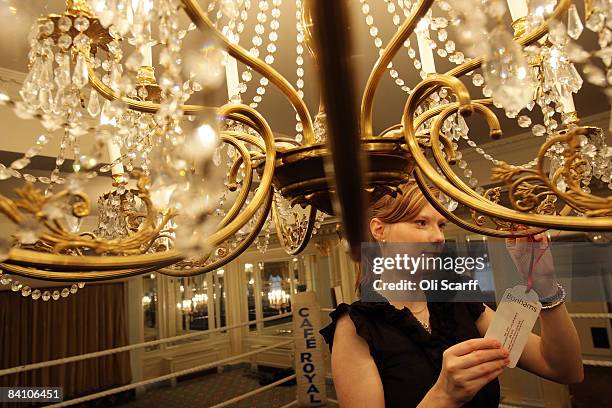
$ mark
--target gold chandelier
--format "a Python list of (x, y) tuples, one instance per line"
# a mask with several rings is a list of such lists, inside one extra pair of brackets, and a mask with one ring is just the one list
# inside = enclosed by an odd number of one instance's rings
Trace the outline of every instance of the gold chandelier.
[[(612, 188), (612, 152), (603, 129), (580, 125), (572, 94), (580, 91), (584, 77), (610, 94), (612, 13), (609, 0), (585, 1), (585, 27), (598, 35), (598, 49), (586, 49), (577, 41), (584, 27), (575, 3), (568, 0), (438, 1), (385, 0), (385, 6), (397, 31), (384, 46), (367, 0), (357, 1), (379, 54), (362, 95), (360, 113), (353, 106), (358, 97), (353, 88), (345, 1), (295, 0), (297, 17), (297, 79), (295, 87), (273, 68), (282, 0), (224, 0), (206, 2), (206, 9), (195, 0), (67, 0), (65, 12), (38, 19), (30, 35), (29, 71), (18, 100), (1, 93), (0, 102), (12, 108), (18, 117), (39, 120), (47, 131), (22, 158), (0, 168), (0, 179), (24, 178), (15, 200), (0, 196), (0, 210), (17, 228), (13, 242), (8, 242), (1, 269), (13, 275), (54, 281), (83, 282), (132, 276), (156, 271), (173, 276), (190, 276), (211, 271), (229, 262), (255, 242), (264, 250), (273, 224), (282, 247), (291, 255), (303, 250), (326, 214), (339, 213), (353, 257), (357, 258), (364, 229), (365, 195), (396, 194), (396, 187), (413, 176), (434, 206), (453, 222), (471, 231), (498, 237), (526, 236), (549, 228), (585, 231), (612, 231), (612, 196), (591, 192), (591, 183)], [(481, 115), (493, 140), (503, 136), (499, 117), (507, 116), (543, 140), (535, 158), (523, 165), (508, 164), (493, 157), (469, 137), (468, 115)], [(408, 97), (399, 123), (376, 135), (373, 129), (374, 94), (386, 71)], [(277, 137), (257, 108), (270, 84), (278, 88), (296, 111), (296, 137)], [(303, 100), (305, 46), (315, 55), (322, 84), (322, 101), (314, 121)], [(58, 130), (63, 132), (56, 167), (49, 176), (34, 176), (21, 172)], [(98, 201), (98, 226), (93, 232), (80, 231), (80, 220), (90, 214), (90, 198), (85, 192), (88, 180), (108, 174), (113, 183)], [(503, 187), (482, 188), (458, 149), (463, 142), (492, 163), (491, 178)], [(404, 47), (422, 79), (412, 87), (401, 78), (392, 61)], [(239, 45), (250, 10), (257, 5), (258, 11), (250, 51)], [(210, 106), (211, 96), (227, 78), (229, 104)], [(254, 71), (262, 76), (252, 103), (241, 103)], [(457, 66), (443, 74), (437, 71), (433, 52)], [(205, 45), (195, 50), (184, 45), (184, 37), (201, 34)], [(452, 211), (459, 204), (471, 210), (472, 220), (462, 219)], [(545, 120), (534, 125), (526, 110), (540, 109)], [(64, 178), (59, 169), (71, 154), (73, 173)], [(472, 100), (466, 78), (483, 92), (483, 98)], [(92, 151), (80, 151), (83, 137), (94, 140)], [(161, 47), (158, 64), (153, 64), (152, 46)], [(180, 14), (187, 14), (192, 24), (181, 29)], [(434, 197), (429, 185), (441, 190), (443, 197)], [(268, 43), (264, 50), (265, 23), (269, 23)], [(246, 67), (239, 79), (237, 61)], [(15, 285), (26, 297), (32, 291)], [(507, 24), (509, 8), (512, 24)]]

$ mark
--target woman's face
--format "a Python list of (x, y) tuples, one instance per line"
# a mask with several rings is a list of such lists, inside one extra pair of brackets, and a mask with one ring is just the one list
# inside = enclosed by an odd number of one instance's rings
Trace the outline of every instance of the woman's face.
[[(389, 243), (427, 243), (442, 244), (445, 242), (444, 229), (448, 221), (428, 203), (426, 204), (416, 217), (412, 221), (401, 222), (390, 224), (381, 223), (378, 221), (381, 225), (377, 225), (375, 218), (371, 223), (372, 233), (379, 241), (383, 239)], [(379, 227), (379, 231), (374, 230)]]

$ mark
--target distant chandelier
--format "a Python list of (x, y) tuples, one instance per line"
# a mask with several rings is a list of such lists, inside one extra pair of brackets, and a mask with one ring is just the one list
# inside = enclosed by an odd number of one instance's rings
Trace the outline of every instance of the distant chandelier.
[[(368, 0), (358, 0), (378, 56), (363, 93), (358, 120), (345, 122), (341, 104), (332, 103), (342, 86), (323, 80), (323, 100), (313, 120), (303, 100), (305, 48), (312, 51), (323, 78), (343, 63), (329, 60), (331, 53), (321, 45), (321, 32), (334, 25), (322, 18), (324, 9), (344, 11), (345, 1), (295, 0), (296, 15), (281, 19), (281, 0), (210, 0), (203, 9), (197, 0), (67, 0), (65, 13), (40, 17), (30, 32), (29, 70), (17, 100), (2, 92), (0, 103), (11, 107), (18, 117), (38, 119), (46, 131), (22, 157), (0, 168), (0, 179), (24, 178), (15, 200), (0, 196), (0, 211), (17, 226), (13, 241), (3, 242), (3, 280), (27, 296), (33, 291), (5, 274), (55, 281), (84, 282), (125, 277), (158, 271), (171, 276), (191, 276), (211, 271), (229, 262), (254, 243), (265, 252), (273, 224), (281, 245), (291, 255), (302, 251), (327, 214), (340, 210), (354, 258), (360, 237), (346, 220), (356, 191), (344, 188), (354, 182), (350, 169), (343, 169), (360, 151), (367, 160), (361, 187), (368, 195), (397, 194), (397, 186), (414, 176), (433, 205), (452, 221), (469, 230), (499, 237), (523, 236), (551, 228), (585, 231), (612, 231), (612, 196), (591, 192), (593, 184), (612, 190), (612, 152), (603, 129), (581, 125), (572, 94), (581, 91), (583, 80), (600, 87), (612, 98), (612, 1), (585, 0), (584, 25), (599, 37), (592, 50), (577, 42), (584, 28), (577, 6), (569, 0), (420, 0), (385, 0), (385, 8), (396, 31), (385, 45)], [(537, 155), (516, 166), (497, 159), (474, 141), (465, 117), (473, 113), (483, 116), (494, 139), (503, 135), (498, 117), (505, 114), (542, 141)], [(378, 135), (373, 130), (373, 97), (385, 70), (408, 98), (400, 122)], [(296, 111), (296, 135), (291, 138), (278, 138), (258, 110), (270, 83), (283, 93)], [(272, 67), (277, 59), (278, 28), (286, 19), (296, 26), (295, 87)], [(459, 150), (461, 143), (470, 147), (492, 164), (491, 178), (506, 187), (483, 188)], [(48, 176), (34, 176), (24, 171), (36, 155), (60, 133), (55, 167)], [(90, 214), (90, 198), (85, 192), (91, 179), (111, 180), (109, 191), (97, 198), (98, 222), (94, 231), (82, 231), (82, 220)], [(392, 60), (403, 48), (422, 80), (413, 85), (402, 79)], [(229, 103), (220, 107), (207, 106), (225, 82)], [(341, 126), (357, 142), (338, 150)], [(472, 99), (463, 78), (480, 88), (484, 98)], [(460, 204), (471, 210), (472, 219), (462, 219), (452, 211)], [(202, 35), (201, 48), (186, 47), (185, 37)], [(44, 297), (48, 299), (75, 293), (81, 284)], [(245, 50), (245, 26), (254, 24), (254, 32)], [(72, 173), (66, 177), (60, 170), (68, 158), (72, 161)], [(438, 73), (439, 61), (457, 66), (446, 73)], [(182, 11), (192, 20), (190, 26), (180, 27)], [(326, 173), (324, 162), (330, 158), (336, 173)], [(540, 111), (544, 120), (536, 122), (528, 112)], [(335, 56), (346, 57), (347, 47), (338, 46)], [(341, 42), (336, 38), (326, 38), (329, 48)], [(154, 65), (152, 47), (159, 47), (158, 60)], [(246, 99), (249, 87), (256, 90), (250, 102)], [(429, 186), (434, 186), (444, 194), (435, 197)], [(347, 22), (340, 18), (336, 21), (344, 31)]]

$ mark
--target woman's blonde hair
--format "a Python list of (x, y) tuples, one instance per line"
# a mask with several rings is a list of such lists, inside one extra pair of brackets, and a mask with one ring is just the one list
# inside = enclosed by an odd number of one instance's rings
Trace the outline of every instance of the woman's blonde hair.
[[(390, 224), (410, 221), (417, 217), (418, 215), (428, 202), (415, 180), (411, 180), (397, 187), (398, 191), (396, 195), (386, 194), (370, 203), (367, 227), (369, 241), (374, 242), (378, 241), (372, 235), (369, 225), (371, 219), (377, 218), (384, 223)], [(355, 286), (356, 293), (360, 294), (361, 285), (370, 283), (373, 276), (371, 271), (367, 270), (363, 271), (361, 265), (358, 264), (358, 271)], [(438, 195), (437, 189), (428, 186), (431, 191)], [(366, 260), (365, 264), (371, 264)]]

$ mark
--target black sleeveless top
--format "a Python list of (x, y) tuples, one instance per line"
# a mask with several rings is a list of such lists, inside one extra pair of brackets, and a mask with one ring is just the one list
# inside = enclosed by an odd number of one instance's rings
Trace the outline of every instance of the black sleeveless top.
[[(485, 309), (483, 303), (451, 303), (429, 302), (431, 335), (424, 329), (407, 307), (402, 310), (397, 309), (381, 296), (381, 301), (373, 302), (357, 301), (350, 305), (342, 303), (330, 315), (332, 322), (320, 331), (331, 351), (336, 324), (339, 317), (347, 313), (355, 325), (357, 334), (366, 340), (371, 354), (378, 369), (384, 390), (385, 406), (406, 408), (417, 406), (437, 380), (441, 369), (443, 351), (453, 345), (472, 338), (481, 337), (474, 323)], [(498, 407), (500, 398), (499, 381), (495, 379), (483, 387), (465, 407)]]

